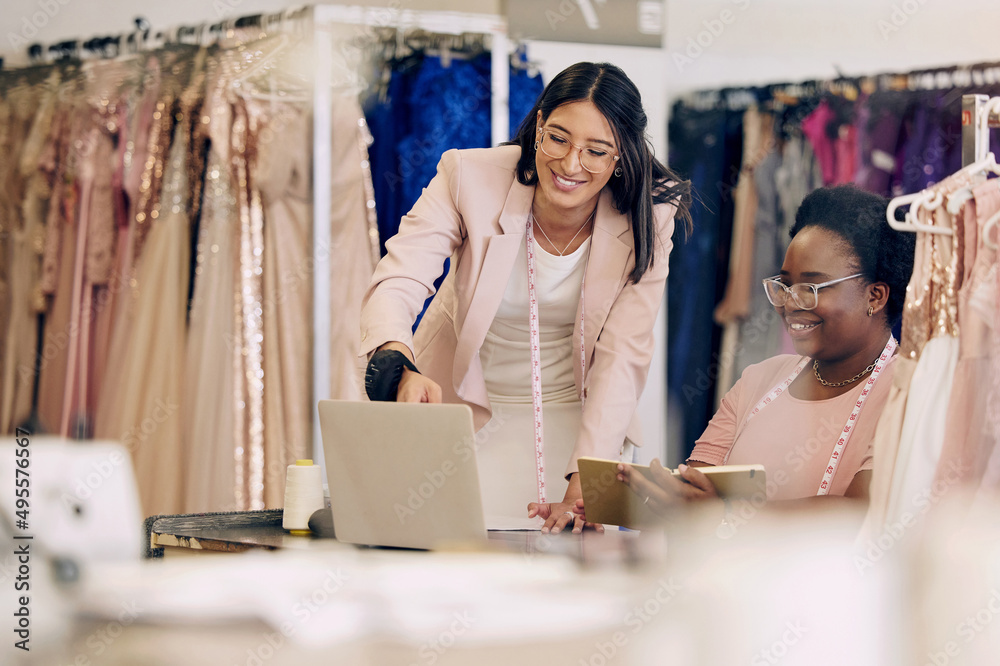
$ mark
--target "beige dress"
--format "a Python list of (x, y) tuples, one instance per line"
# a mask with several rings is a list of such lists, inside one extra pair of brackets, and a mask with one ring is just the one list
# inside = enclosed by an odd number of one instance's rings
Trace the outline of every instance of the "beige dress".
[(357, 400), (363, 397), (363, 376), (365, 364), (357, 355), (360, 344), (360, 317), (362, 301), (380, 257), (378, 228), (367, 148), (372, 139), (356, 97), (352, 95), (335, 94), (331, 111), (333, 128), (332, 132), (331, 233), (331, 275), (330, 310), (332, 314), (330, 335), (331, 369), (331, 398)]
[(990, 391), (990, 361), (991, 325), (980, 310), (972, 306), (971, 299), (989, 279), (991, 268), (995, 270), (998, 252), (987, 244), (981, 232), (987, 220), (1000, 210), (1000, 192), (995, 183), (987, 182), (974, 189), (975, 206), (969, 206), (964, 217), (955, 221), (963, 224), (965, 237), (963, 263), (964, 273), (962, 285), (958, 293), (958, 320), (960, 327), (960, 342), (959, 357), (949, 406), (944, 445), (935, 477), (935, 483), (951, 486), (959, 482), (978, 486), (994, 443), (987, 427), (986, 414), (987, 401)]
[(920, 352), (928, 337), (928, 326), (931, 319), (930, 270), (932, 236), (928, 234), (919, 234), (916, 242), (913, 273), (906, 289), (900, 344), (891, 390), (876, 429), (873, 447), (873, 474), (870, 490), (869, 507), (862, 533), (866, 538), (875, 538), (885, 527), (892, 488), (892, 483), (901, 445), (901, 435), (910, 385)]
[(728, 188), (726, 194), (734, 197), (734, 217), (728, 278), (723, 299), (715, 308), (714, 321), (724, 328), (719, 354), (719, 364), (715, 404), (719, 405), (726, 392), (735, 384), (735, 362), (740, 345), (740, 325), (750, 315), (751, 291), (757, 282), (753, 273), (754, 240), (758, 199), (753, 175), (755, 169), (774, 148), (773, 119), (770, 114), (760, 112), (756, 106), (752, 106), (744, 113), (744, 150), (740, 174), (732, 174)]
[(282, 507), (286, 467), (299, 458), (311, 458), (312, 425), (311, 416), (312, 390), (310, 370), (313, 350), (311, 321), (312, 301), (311, 249), (312, 245), (312, 209), (309, 155), (311, 131), (310, 116), (301, 104), (272, 104), (265, 102), (249, 107), (263, 125), (258, 137), (259, 158), (253, 173), (260, 189), (264, 213), (264, 253), (263, 276), (264, 448), (265, 456), (264, 495), (265, 507)]
[(72, 79), (60, 86), (60, 104), (56, 112), (57, 117), (53, 128), (55, 175), (52, 197), (46, 221), (46, 234), (42, 270), (42, 290), (51, 296), (45, 315), (44, 333), (39, 368), (38, 413), (43, 431), (69, 436), (70, 432), (69, 414), (73, 412), (72, 396), (67, 396), (71, 349), (79, 332), (73, 325), (75, 271), (78, 265), (79, 245), (85, 239), (79, 228), (79, 205), (77, 184), (78, 152), (75, 148), (82, 141), (86, 130), (78, 81)]
[[(134, 274), (119, 324), (120, 346), (113, 347), (117, 365), (109, 369), (109, 380), (113, 377), (114, 391), (105, 391), (102, 396), (112, 406), (101, 411), (110, 418), (101, 425), (123, 442), (132, 454), (144, 515), (179, 513), (183, 511), (182, 493), (185, 464), (182, 442), (183, 430), (182, 399), (190, 254), (190, 185), (188, 169), (189, 133), (194, 96), (185, 96), (169, 114), (176, 122), (176, 133), (164, 123), (149, 135), (151, 142), (156, 142), (150, 155), (157, 155), (164, 151), (163, 140), (174, 134), (164, 159), (161, 191), (143, 196), (149, 207), (140, 207), (146, 214), (141, 252), (135, 252)], [(197, 87), (201, 81), (196, 77), (190, 86)]]
[[(927, 234), (929, 247), (926, 257), (929, 265), (928, 294), (930, 318), (922, 323), (921, 329), (911, 331), (916, 339), (926, 338), (911, 381), (890, 490), (886, 521), (892, 526), (919, 517), (926, 511), (928, 498), (939, 498), (944, 490), (932, 484), (944, 442), (947, 409), (953, 385), (958, 357), (957, 286), (958, 276), (957, 268), (962, 227), (961, 218), (954, 221), (944, 205), (933, 212), (933, 226), (951, 228), (954, 232), (952, 236)], [(958, 186), (953, 180), (938, 186), (945, 197)]]
[(236, 186), (230, 168), (230, 137), (233, 112), (228, 90), (234, 63), (230, 53), (224, 52), (208, 64), (208, 90), (203, 114), (209, 119), (207, 131), (211, 143), (206, 162), (202, 209), (194, 261), (194, 287), (190, 309), (185, 364), (185, 387), (182, 408), (184, 430), (186, 477), (184, 496), (184, 512), (230, 511), (240, 508), (235, 499), (234, 430), (235, 426), (234, 369), (236, 252), (237, 227)]
[[(298, 458), (312, 458), (314, 404), (312, 362), (313, 347), (312, 294), (314, 263), (312, 235), (313, 223), (312, 184), (309, 163), (312, 117), (299, 106), (262, 101), (249, 106), (258, 119), (256, 179), (264, 207), (263, 359), (264, 363), (264, 498), (266, 507), (282, 507), (286, 467)], [(367, 146), (370, 139), (360, 107), (353, 96), (336, 95), (332, 107), (332, 165), (330, 226), (331, 246), (322, 250), (330, 258), (331, 272), (331, 377), (330, 396), (336, 399), (361, 400), (360, 367), (356, 351), (359, 345), (360, 304), (378, 259), (378, 236), (368, 164)]]
[[(16, 179), (13, 173), (2, 176), (8, 185), (7, 193), (12, 199), (4, 203), (6, 212), (0, 222), (0, 236), (4, 236), (8, 244), (3, 249), (7, 274), (0, 292), (6, 292), (6, 302), (0, 330), (0, 433), (7, 433), (28, 420), (31, 414), (36, 375), (36, 361), (38, 350), (38, 314), (44, 310), (45, 302), (39, 288), (39, 282), (46, 216), (51, 190), (52, 173), (43, 166), (43, 152), (51, 129), (57, 80), (49, 81), (39, 93), (37, 110), (30, 105), (31, 97), (22, 93), (20, 103), (6, 108), (16, 112), (3, 121), (7, 135), (1, 141), (5, 154), (12, 155), (4, 167), (18, 172)], [(19, 137), (10, 136), (22, 131), (22, 120), (29, 110), (34, 113), (27, 132)], [(19, 211), (14, 210), (18, 190), (24, 191)]]

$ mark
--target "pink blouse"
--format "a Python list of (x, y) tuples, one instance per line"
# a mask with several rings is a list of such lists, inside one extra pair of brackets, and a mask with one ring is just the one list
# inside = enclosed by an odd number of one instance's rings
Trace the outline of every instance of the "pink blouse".
[[(767, 496), (769, 500), (796, 499), (816, 495), (834, 447), (866, 382), (861, 381), (850, 391), (834, 398), (811, 401), (794, 398), (787, 390), (747, 422), (747, 416), (763, 396), (789, 376), (802, 357), (793, 355), (781, 355), (748, 367), (735, 385), (724, 397), (721, 405), (695, 446), (689, 460), (720, 466), (729, 452), (728, 464), (764, 464), (767, 477)], [(865, 404), (833, 480), (830, 495), (843, 496), (858, 470), (872, 470), (874, 432), (891, 387), (895, 359), (894, 355), (885, 366)], [(811, 372), (808, 364), (802, 372)]]

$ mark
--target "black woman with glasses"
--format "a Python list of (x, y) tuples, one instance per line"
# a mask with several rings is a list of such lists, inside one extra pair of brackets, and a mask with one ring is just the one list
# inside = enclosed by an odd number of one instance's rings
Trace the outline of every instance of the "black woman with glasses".
[[(647, 121), (638, 89), (620, 68), (607, 63), (577, 63), (553, 77), (509, 144), (487, 149), (448, 151), (441, 157), (436, 174), (386, 245), (387, 254), (378, 265), (363, 306), (361, 354), (370, 355), (365, 388), (371, 400), (465, 403), (471, 407), (477, 432), (475, 450), (487, 528), (581, 529), (586, 525), (572, 510), (581, 495), (577, 459), (582, 456), (619, 459), (641, 440), (636, 410), (655, 346), (653, 331), (664, 289), (675, 219), (689, 225), (690, 188), (654, 157), (645, 133)], [(449, 257), (451, 269), (414, 334), (410, 329)], [(469, 445), (457, 447), (452, 465), (471, 459)]]
[(667, 515), (672, 505), (691, 500), (711, 499), (723, 507), (711, 485), (697, 467), (731, 464), (764, 464), (767, 475), (767, 500), (815, 501), (816, 497), (846, 497), (867, 503), (873, 465), (872, 447), (876, 425), (892, 384), (896, 344), (891, 328), (901, 319), (906, 287), (913, 269), (915, 235), (891, 229), (886, 222), (887, 199), (851, 186), (818, 189), (806, 197), (799, 208), (780, 274), (763, 280), (763, 288), (792, 339), (797, 355), (781, 355), (749, 367), (727, 395), (681, 470), (682, 480), (670, 476), (654, 461), (655, 485), (624, 468), (618, 476), (659, 513)]

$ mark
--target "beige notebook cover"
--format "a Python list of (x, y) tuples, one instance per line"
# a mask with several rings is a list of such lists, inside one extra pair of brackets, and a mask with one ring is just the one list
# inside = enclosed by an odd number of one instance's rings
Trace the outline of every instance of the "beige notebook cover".
[[(643, 503), (642, 499), (616, 478), (618, 461), (586, 457), (581, 457), (578, 462), (586, 516), (589, 522), (623, 526), (636, 530), (660, 521)], [(766, 473), (762, 464), (707, 467), (699, 468), (712, 482), (719, 496), (728, 499), (750, 498), (756, 495), (766, 497)], [(636, 472), (651, 480), (649, 466), (626, 463)], [(670, 470), (675, 476), (679, 473), (675, 470)]]

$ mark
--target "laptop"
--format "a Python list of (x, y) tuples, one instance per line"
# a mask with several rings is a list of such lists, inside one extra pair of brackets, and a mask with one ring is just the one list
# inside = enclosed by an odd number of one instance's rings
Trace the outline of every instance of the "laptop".
[(322, 400), (318, 405), (335, 536), (340, 541), (359, 545), (430, 549), (482, 541), (487, 539), (475, 452), (476, 443), (471, 409), (468, 405)]

